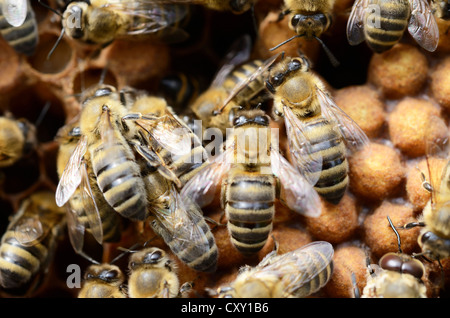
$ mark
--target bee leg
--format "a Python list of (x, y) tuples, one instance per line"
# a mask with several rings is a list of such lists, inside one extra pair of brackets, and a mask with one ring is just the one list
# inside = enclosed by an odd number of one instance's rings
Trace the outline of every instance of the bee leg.
[(213, 229), (216, 227), (221, 226), (223, 226), (227, 224), (222, 222), (222, 221), (224, 213), (222, 213), (222, 215), (219, 222), (218, 222), (213, 219), (209, 217), (205, 216), (204, 217), (205, 220), (213, 224), (214, 224), (214, 228)]
[(291, 10), (287, 9), (284, 10), (280, 12), (278, 18), (276, 19), (278, 20), (272, 21), (277, 23), (284, 19), (285, 16), (291, 13)]
[(351, 276), (352, 283), (354, 295), (355, 298), (361, 298), (360, 290), (359, 289), (357, 285), (356, 278), (355, 274), (352, 271)]

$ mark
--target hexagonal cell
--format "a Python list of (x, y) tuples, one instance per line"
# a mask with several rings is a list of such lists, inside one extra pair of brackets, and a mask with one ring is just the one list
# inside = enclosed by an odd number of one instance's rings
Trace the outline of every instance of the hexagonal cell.
[(65, 116), (63, 104), (58, 97), (51, 92), (45, 84), (41, 83), (37, 83), (36, 85), (29, 87), (24, 87), (16, 93), (12, 95), (6, 108), (8, 110), (17, 118), (25, 118), (37, 126), (37, 137), (39, 142), (45, 142), (53, 140), (58, 129), (64, 124)]
[(54, 47), (59, 35), (55, 32), (49, 33), (47, 32), (39, 35), (39, 43), (36, 49), (36, 53), (27, 59), (33, 69), (40, 73), (47, 74), (55, 74), (63, 72), (68, 66), (72, 59), (74, 52), (73, 48), (64, 37), (60, 40), (58, 44), (49, 58), (47, 57)]

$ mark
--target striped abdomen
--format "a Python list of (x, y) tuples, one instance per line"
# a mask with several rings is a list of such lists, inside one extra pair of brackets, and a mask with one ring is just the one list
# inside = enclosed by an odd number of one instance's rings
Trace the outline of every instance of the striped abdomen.
[(348, 184), (348, 162), (346, 156), (346, 148), (341, 135), (333, 127), (324, 117), (316, 116), (304, 121), (304, 133), (306, 137), (310, 142), (312, 146), (312, 154), (318, 154), (322, 159), (322, 170), (315, 172), (320, 175), (314, 187), (321, 196), (331, 203), (335, 204), (339, 203), (345, 192)]
[[(309, 281), (298, 288), (293, 294), (297, 297), (301, 298), (306, 297), (318, 291), (327, 284), (333, 272), (333, 261), (330, 262), (328, 258), (319, 251), (315, 250), (311, 250), (307, 251), (302, 251), (302, 263), (309, 264), (308, 266), (302, 266), (299, 268), (304, 268), (315, 267), (317, 270), (317, 274)], [(320, 268), (324, 268), (321, 271)], [(309, 271), (312, 272), (312, 270)]]
[(275, 211), (276, 187), (276, 181), (273, 175), (265, 175), (257, 172), (253, 173), (235, 167), (230, 173), (223, 190), (223, 198), (225, 201), (225, 212), (228, 219), (228, 228), (232, 242), (239, 251), (244, 254), (250, 254), (258, 252), (266, 243), (268, 236), (272, 229), (272, 222)]
[(141, 178), (140, 169), (139, 165), (134, 160), (134, 156), (124, 138), (118, 137), (115, 143), (105, 148), (104, 143), (100, 140), (89, 148), (91, 157), (92, 167), (97, 178), (97, 183), (108, 204), (124, 217), (134, 220), (145, 220), (147, 217), (147, 205), (146, 192), (144, 182)]
[[(103, 242), (115, 242), (119, 241), (121, 236), (120, 227), (120, 219), (115, 210), (106, 202), (97, 186), (91, 183), (92, 190), (94, 194), (95, 201), (97, 205), (99, 212), (101, 221), (101, 225), (103, 229)], [(91, 232), (90, 225), (87, 218), (86, 211), (82, 198), (80, 191), (83, 191), (78, 188), (72, 196), (69, 202), (71, 207), (77, 214), (80, 223), (84, 225), (87, 231)]]
[[(263, 101), (260, 94), (265, 91), (265, 85), (264, 78), (261, 74), (261, 76), (257, 77), (241, 90), (234, 98), (234, 100), (237, 105), (244, 106), (248, 105), (250, 102), (254, 105), (258, 103)], [(263, 64), (263, 60), (254, 60), (241, 65), (232, 72), (227, 76), (223, 84), (223, 89), (224, 87), (226, 91), (230, 92), (238, 85), (243, 82), (249, 77)]]
[(10, 25), (5, 18), (0, 5), (0, 32), (2, 36), (16, 52), (24, 54), (30, 56), (34, 54), (38, 41), (38, 35), (37, 24), (34, 12), (30, 3), (30, 1), (27, 1), (27, 14), (26, 18), (24, 22), (21, 26), (15, 27)]
[(407, 27), (410, 15), (410, 8), (408, 0), (370, 0), (370, 5), (379, 10), (379, 16), (377, 11), (371, 11), (369, 5), (369, 9), (366, 15), (364, 29), (366, 41), (369, 46), (374, 52), (381, 53), (390, 49), (401, 39), (406, 28)]

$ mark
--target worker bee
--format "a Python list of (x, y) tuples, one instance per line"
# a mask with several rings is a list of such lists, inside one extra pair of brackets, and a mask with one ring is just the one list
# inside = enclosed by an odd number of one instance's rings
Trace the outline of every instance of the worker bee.
[(126, 277), (122, 271), (118, 266), (110, 264), (94, 264), (89, 266), (85, 273), (83, 285), (78, 295), (78, 298), (126, 298), (127, 296), (125, 289), (125, 281)]
[[(101, 244), (104, 242), (116, 242), (120, 240), (121, 234), (121, 222), (120, 217), (117, 213), (105, 200), (97, 184), (96, 178), (89, 164), (83, 163), (80, 167), (82, 180), (68, 201), (65, 205), (67, 212), (68, 234), (74, 250), (78, 253), (83, 254), (84, 237), (85, 231), (91, 233), (96, 240)], [(81, 135), (78, 121), (63, 126), (57, 133), (56, 139), (59, 144), (59, 149), (57, 159), (57, 172), (61, 178), (72, 154), (75, 151)], [(89, 163), (89, 153), (84, 153), (84, 160)]]
[(249, 36), (245, 35), (236, 41), (232, 46), (226, 56), (222, 66), (215, 76), (209, 88), (198, 97), (191, 106), (191, 110), (196, 117), (202, 120), (204, 128), (209, 128), (213, 127), (219, 129), (223, 136), (225, 136), (226, 129), (232, 127), (231, 124), (237, 108), (242, 107), (250, 109), (264, 102), (268, 99), (264, 85), (264, 78), (265, 72), (274, 61), (276, 56), (265, 61), (259, 59), (248, 61), (251, 51), (251, 40)]
[(25, 119), (15, 119), (11, 114), (7, 113), (5, 115), (0, 117), (0, 167), (7, 167), (12, 165), (20, 159), (29, 154), (37, 146), (36, 127)]
[(329, 29), (332, 21), (332, 13), (335, 0), (309, 0), (303, 1), (289, 0), (285, 0), (284, 5), (285, 9), (280, 14), (279, 20), (283, 19), (285, 15), (290, 15), (289, 27), (296, 32), (297, 36), (303, 36), (309, 40), (320, 37), (325, 32)]
[(0, 17), (4, 17), (0, 21), (0, 32), (3, 37), (16, 52), (25, 54), (25, 55), (30, 56), (34, 54), (38, 41), (38, 36), (37, 23), (34, 12), (32, 8), (29, 0), (0, 0)]
[(161, 39), (166, 42), (172, 42), (183, 41), (189, 36), (182, 28), (187, 21), (189, 16), (189, 7), (183, 4), (167, 3), (158, 3), (148, 0), (120, 0), (116, 1), (94, 0), (90, 1), (73, 1), (69, 3), (62, 15), (62, 30), (68, 34), (71, 38), (77, 39), (86, 43), (95, 44), (106, 46), (116, 39), (123, 38), (132, 39), (152, 36), (156, 39)]
[(187, 291), (188, 283), (181, 285), (178, 277), (176, 263), (169, 257), (165, 251), (155, 247), (148, 247), (139, 251), (133, 252), (130, 257), (129, 262), (128, 293), (130, 298), (173, 298), (178, 297)]
[[(201, 167), (207, 158), (206, 154), (200, 142), (195, 140), (196, 136), (174, 114), (163, 98), (148, 96), (144, 95), (137, 98), (130, 108), (130, 113), (122, 119), (127, 120), (133, 119), (137, 126), (142, 128), (142, 136), (147, 144), (146, 148), (140, 146), (140, 150), (146, 160), (142, 160), (142, 175), (147, 188), (147, 199), (151, 213), (150, 222), (152, 229), (161, 236), (174, 253), (178, 257), (190, 267), (196, 270), (210, 272), (215, 271), (217, 263), (218, 253), (214, 238), (205, 220), (199, 207), (186, 196), (180, 196), (176, 184), (176, 179), (180, 180), (180, 186), (184, 185)], [(175, 174), (175, 179), (167, 173), (159, 171), (160, 165), (166, 166), (163, 171), (168, 170)], [(196, 145), (192, 150), (191, 145)]]
[(430, 4), (435, 16), (440, 19), (449, 20), (450, 18), (450, 2), (447, 0), (431, 0)]
[(9, 224), (7, 229), (2, 238), (0, 249), (0, 283), (1, 287), (13, 293), (33, 292), (39, 285), (42, 281), (42, 274), (46, 272), (53, 258), (58, 241), (64, 233), (64, 229), (66, 225), (65, 213), (64, 209), (58, 208), (54, 203), (54, 193), (47, 191), (41, 191), (32, 194), (27, 200), (23, 201), (19, 209), (14, 215)]
[(410, 34), (417, 42), (420, 46), (427, 50), (432, 52), (436, 50), (439, 40), (439, 31), (436, 21), (426, 0), (357, 0), (353, 5), (347, 26), (347, 36), (348, 40), (351, 45), (357, 45), (366, 40), (367, 45), (376, 53), (381, 53), (390, 49), (402, 38), (404, 32), (407, 27)]
[(370, 275), (366, 285), (363, 291), (362, 298), (426, 298), (426, 288), (421, 279), (425, 271), (424, 265), (418, 260), (402, 252), (401, 247), (400, 237), (388, 215), (388, 220), (391, 227), (397, 236), (399, 253), (388, 253), (382, 256), (379, 261), (378, 266), (373, 264), (369, 265), (369, 269)]
[(275, 118), (284, 117), (290, 153), (294, 164), (322, 197), (334, 204), (339, 203), (345, 192), (348, 184), (348, 165), (346, 150), (356, 151), (369, 143), (368, 138), (358, 125), (336, 105), (327, 92), (323, 83), (315, 74), (310, 71), (308, 59), (301, 57), (286, 57), (272, 68), (266, 81), (266, 87), (274, 95), (274, 102), (273, 111)]
[(275, 211), (275, 201), (277, 197), (291, 209), (299, 213), (312, 217), (319, 216), (321, 211), (319, 197), (314, 189), (302, 176), (279, 152), (277, 141), (277, 131), (272, 131), (269, 127), (269, 117), (261, 109), (243, 110), (238, 112), (234, 120), (232, 133), (227, 135), (225, 150), (218, 154), (187, 183), (180, 192), (182, 197), (186, 196), (191, 198), (202, 207), (212, 202), (217, 185), (221, 184), (221, 201), (228, 221), (227, 225), (233, 245), (243, 254), (253, 254), (259, 251), (265, 244), (272, 227), (272, 222)]
[[(108, 85), (100, 85), (91, 96), (83, 102), (80, 117), (80, 138), (61, 176), (56, 192), (56, 202), (58, 206), (63, 206), (71, 197), (82, 181), (88, 179), (85, 175), (87, 170), (82, 167), (91, 166), (96, 178), (96, 182), (107, 203), (122, 216), (134, 220), (145, 220), (148, 216), (145, 185), (142, 179), (139, 165), (135, 160), (135, 156), (132, 147), (128, 142), (127, 136), (137, 136), (133, 123), (126, 124), (122, 119), (128, 111), (115, 94), (111, 94), (116, 90)], [(89, 197), (93, 196), (88, 192)]]
[(333, 247), (330, 243), (323, 241), (316, 241), (284, 254), (278, 255), (276, 250), (269, 254), (255, 267), (246, 266), (240, 269), (239, 274), (230, 286), (218, 289), (220, 297), (244, 298), (303, 298), (317, 292), (327, 284), (333, 272), (333, 260), (334, 251)]
[[(422, 250), (421, 254), (414, 254), (417, 256), (425, 256), (437, 261), (442, 269), (441, 260), (450, 257), (450, 212), (447, 205), (450, 201), (450, 189), (449, 185), (450, 175), (450, 160), (447, 159), (447, 163), (440, 174), (432, 173), (427, 159), (428, 170), (430, 178), (429, 182), (425, 180), (423, 183), (425, 189), (431, 192), (431, 197), (422, 212), (423, 221), (410, 223), (400, 227), (406, 229), (418, 226), (423, 227), (418, 238), (418, 243)], [(436, 147), (436, 143), (431, 143), (427, 147), (427, 157), (435, 152), (431, 150), (431, 147)]]

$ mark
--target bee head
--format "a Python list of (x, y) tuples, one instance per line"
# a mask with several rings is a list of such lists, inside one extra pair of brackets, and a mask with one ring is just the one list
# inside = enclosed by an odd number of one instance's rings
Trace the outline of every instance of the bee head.
[(87, 12), (89, 4), (85, 2), (81, 1), (75, 1), (77, 2), (70, 3), (67, 7), (63, 14), (63, 20), (62, 18), (63, 27), (70, 37), (76, 39), (80, 39), (84, 38), (85, 34), (86, 27), (85, 18), (85, 13)]
[(298, 14), (294, 14), (290, 22), (290, 27), (298, 34), (303, 34), (308, 39), (312, 39), (316, 37), (320, 37), (320, 35), (328, 29), (331, 23), (330, 17), (322, 13), (319, 13), (311, 15)]

